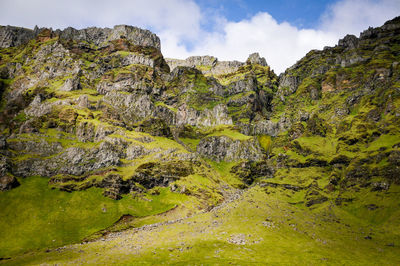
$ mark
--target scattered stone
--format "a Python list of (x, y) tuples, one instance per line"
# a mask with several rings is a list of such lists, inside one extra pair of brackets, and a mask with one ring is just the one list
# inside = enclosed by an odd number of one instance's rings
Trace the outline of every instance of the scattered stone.
[(246, 243), (246, 235), (244, 234), (234, 234), (236, 235), (231, 235), (229, 239), (228, 238), (228, 242), (236, 245), (245, 245)]

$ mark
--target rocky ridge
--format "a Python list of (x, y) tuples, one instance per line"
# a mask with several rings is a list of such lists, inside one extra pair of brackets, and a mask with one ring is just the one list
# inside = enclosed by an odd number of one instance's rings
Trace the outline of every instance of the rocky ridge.
[(364, 204), (356, 195), (380, 198), (385, 206), (376, 211), (396, 210), (392, 198), (400, 182), (400, 76), (399, 17), (380, 27), (364, 31), (358, 38), (349, 34), (335, 46), (312, 51), (278, 77), (257, 53), (251, 54), (245, 63), (220, 61), (212, 56), (191, 57), (185, 60), (163, 59), (158, 37), (147, 31), (128, 26), (117, 26), (112, 29), (91, 28), (82, 30), (68, 29), (62, 30), (40, 29), (30, 30), (8, 26), (0, 28), (0, 175), (0, 190), (19, 191), (14, 188), (35, 176), (45, 177), (49, 187), (67, 192), (101, 190), (103, 195), (114, 200), (132, 198), (153, 197), (157, 201), (157, 196), (188, 197), (197, 202), (196, 208), (207, 208), (221, 201), (225, 190), (260, 185), (266, 192), (289, 191), (290, 204), (307, 208), (344, 208)]
[(116, 25), (113, 29), (92, 27), (79, 30), (69, 27), (63, 30), (54, 30), (50, 29), (50, 36), (41, 36), (42, 33), (48, 29), (44, 28), (39, 28), (36, 26), (34, 30), (19, 27), (9, 26), (0, 26), (0, 47), (3, 48), (14, 47), (25, 44), (36, 38), (44, 38), (59, 37), (60, 39), (78, 41), (84, 41), (95, 44), (97, 46), (107, 45), (107, 42), (119, 39), (126, 39), (135, 45), (155, 47), (159, 51), (161, 47), (159, 37), (147, 30), (144, 30), (136, 27), (125, 25)]

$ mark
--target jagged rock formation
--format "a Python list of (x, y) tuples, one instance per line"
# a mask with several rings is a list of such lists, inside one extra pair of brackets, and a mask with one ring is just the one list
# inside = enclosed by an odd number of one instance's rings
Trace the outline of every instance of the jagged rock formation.
[[(10, 162), (1, 175), (24, 177), (39, 175), (48, 177), (57, 176), (57, 180), (76, 180), (77, 184), (68, 187), (87, 187), (88, 172), (103, 171), (117, 166), (143, 164), (149, 160), (193, 162), (203, 157), (218, 161), (262, 161), (271, 149), (259, 144), (258, 138), (246, 136), (276, 136), (276, 150), (287, 146), (308, 158), (300, 160), (291, 159), (272, 152), (272, 160), (276, 165), (313, 166), (325, 166), (334, 162), (333, 158), (315, 158), (299, 139), (305, 136), (327, 137), (334, 132), (339, 141), (351, 146), (354, 141), (342, 128), (352, 128), (351, 122), (345, 126), (341, 123), (367, 95), (381, 94), (387, 100), (359, 117), (363, 123), (375, 123), (365, 142), (369, 143), (377, 136), (385, 134), (379, 126), (389, 122), (381, 113), (397, 116), (396, 95), (398, 63), (394, 61), (399, 30), (398, 18), (376, 29), (368, 29), (358, 37), (348, 35), (337, 46), (319, 51), (312, 51), (278, 78), (258, 53), (251, 54), (245, 63), (219, 61), (213, 56), (195, 56), (184, 60), (164, 59), (160, 51), (160, 42), (157, 36), (145, 30), (123, 25), (102, 29), (97, 28), (56, 30), (36, 28), (32, 30), (8, 26), (0, 28), (1, 58), (1, 78), (2, 111), (0, 128), (5, 136), (2, 155)], [(154, 139), (147, 134), (174, 141), (179, 148), (170, 148), (164, 145), (154, 148)], [(395, 180), (396, 171), (383, 168), (370, 174), (374, 176), (383, 175)], [(326, 104), (338, 93), (343, 94), (344, 103)], [(347, 157), (346, 164), (358, 165), (355, 159)], [(289, 140), (280, 140), (286, 131)], [(390, 124), (396, 124), (396, 118), (390, 118)], [(348, 148), (339, 145), (336, 152)], [(382, 88), (392, 92), (382, 94)], [(353, 173), (350, 168), (345, 172)]]
[(116, 25), (113, 29), (92, 27), (79, 30), (69, 27), (63, 30), (56, 30), (54, 31), (50, 29), (50, 36), (40, 36), (46, 29), (37, 27), (33, 30), (19, 27), (9, 26), (0, 26), (0, 48), (15, 47), (26, 43), (33, 39), (38, 38), (43, 40), (45, 38), (58, 37), (63, 40), (84, 41), (95, 44), (96, 46), (107, 45), (107, 42), (119, 39), (125, 39), (129, 41), (134, 45), (154, 47), (159, 50), (161, 49), (159, 37), (147, 30), (144, 30), (136, 27), (125, 25)]
[[(355, 211), (357, 217), (373, 208), (375, 217), (385, 217), (383, 225), (398, 219), (397, 193), (400, 180), (400, 18), (395, 18), (381, 27), (364, 31), (358, 38), (349, 34), (335, 46), (311, 51), (278, 78), (258, 53), (251, 54), (245, 63), (220, 61), (210, 56), (191, 57), (185, 60), (163, 59), (158, 37), (148, 31), (129, 26), (116, 26), (112, 29), (91, 28), (80, 30), (69, 28), (64, 30), (36, 29), (32, 30), (8, 26), (0, 28), (0, 189), (5, 196), (21, 193), (30, 179), (40, 177), (46, 188), (90, 195), (94, 191), (101, 190), (104, 196), (120, 201), (121, 206), (130, 199), (142, 205), (127, 211), (136, 217), (155, 214), (153, 207), (160, 211), (182, 206), (190, 199), (194, 209), (207, 209), (221, 201), (226, 190), (254, 185), (261, 193), (271, 194), (275, 201), (285, 199), (292, 208), (333, 210), (339, 215)], [(284, 197), (274, 195), (288, 190)], [(101, 212), (106, 216), (107, 208), (102, 206)], [(377, 198), (383, 208), (374, 205)], [(323, 219), (329, 216), (320, 213)], [(144, 206), (151, 206), (143, 212)]]
[(216, 57), (210, 56), (193, 56), (183, 60), (167, 58), (166, 57), (166, 61), (172, 71), (177, 67), (182, 66), (196, 68), (201, 71), (205, 75), (218, 75), (229, 74), (234, 72), (238, 70), (244, 63), (237, 61), (219, 61)]

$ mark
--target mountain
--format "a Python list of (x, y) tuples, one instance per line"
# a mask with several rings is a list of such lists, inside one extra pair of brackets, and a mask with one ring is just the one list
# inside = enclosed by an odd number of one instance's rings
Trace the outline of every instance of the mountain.
[(37, 27), (33, 30), (9, 26), (0, 26), (0, 207), (0, 263), (15, 264), (66, 263), (78, 264), (181, 263), (287, 264), (296, 262), (300, 264), (399, 264), (400, 169), (400, 16), (377, 28), (369, 28), (358, 36), (346, 35), (336, 46), (312, 51), (278, 77), (258, 53), (251, 54), (246, 62), (221, 61), (211, 56), (196, 56), (182, 60), (163, 58), (160, 41), (154, 33), (131, 26), (121, 25), (112, 28), (96, 28), (55, 30)]

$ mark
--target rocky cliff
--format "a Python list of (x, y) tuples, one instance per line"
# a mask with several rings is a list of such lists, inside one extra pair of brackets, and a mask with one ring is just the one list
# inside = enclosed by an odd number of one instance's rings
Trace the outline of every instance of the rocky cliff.
[[(245, 65), (245, 63), (237, 61), (219, 61), (216, 57), (210, 56), (191, 56), (184, 60), (167, 58), (165, 59), (171, 70), (174, 70), (176, 67), (181, 66), (196, 68), (201, 71), (205, 75), (211, 75), (216, 76), (233, 73), (237, 71), (240, 67)], [(251, 54), (246, 62), (252, 64), (259, 64), (262, 66), (267, 66), (266, 58), (261, 58), (258, 53)]]
[[(156, 49), (160, 50), (160, 40), (156, 35), (147, 30), (144, 30), (136, 27), (125, 25), (116, 25), (113, 29), (92, 27), (79, 30), (69, 27), (63, 30), (56, 30), (41, 28), (36, 27), (34, 30), (18, 27), (10, 26), (0, 26), (0, 48), (15, 47), (23, 44), (27, 44), (30, 40), (37, 38), (48, 38), (57, 37), (64, 40), (83, 41), (92, 43), (98, 46), (105, 45), (110, 41), (121, 39), (126, 39), (135, 45), (155, 47)], [(49, 36), (41, 36), (46, 30), (50, 32)]]
[(220, 202), (227, 190), (255, 185), (297, 193), (292, 203), (307, 208), (348, 205), (355, 209), (364, 204), (355, 195), (383, 198), (382, 212), (397, 214), (398, 206), (392, 205), (394, 193), (400, 184), (400, 19), (396, 18), (379, 27), (366, 30), (359, 37), (348, 35), (334, 47), (326, 47), (321, 51), (313, 50), (278, 77), (258, 53), (251, 54), (245, 62), (224, 62), (210, 56), (191, 57), (185, 60), (165, 59), (161, 53), (159, 38), (148, 31), (129, 26), (116, 26), (112, 29), (91, 28), (79, 30), (26, 29), (8, 26), (0, 28), (0, 189), (9, 192), (22, 190), (28, 180), (42, 177), (49, 188), (74, 193), (90, 193), (98, 188), (106, 197), (123, 202), (133, 198), (142, 207), (126, 211), (135, 216), (152, 215), (175, 202), (177, 206), (196, 206), (189, 210), (206, 209)]

